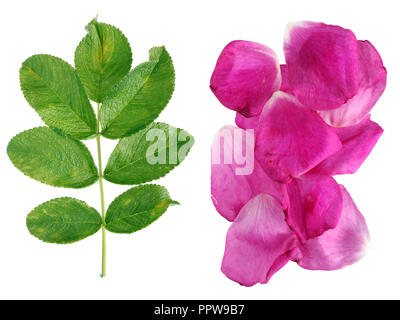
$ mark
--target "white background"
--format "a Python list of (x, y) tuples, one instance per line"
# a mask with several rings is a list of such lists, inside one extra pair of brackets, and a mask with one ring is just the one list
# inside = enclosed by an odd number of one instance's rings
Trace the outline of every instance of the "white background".
[[(400, 49), (397, 1), (233, 1), (60, 1), (36, 1), (2, 1), (0, 6), (1, 54), (0, 65), (1, 118), (0, 135), (0, 205), (0, 298), (157, 299), (225, 299), (400, 298), (400, 234), (399, 189)], [(385, 132), (370, 156), (356, 175), (337, 178), (346, 186), (369, 224), (372, 240), (371, 251), (358, 263), (339, 271), (329, 272), (303, 270), (291, 261), (266, 284), (246, 289), (227, 279), (220, 271), (226, 232), (230, 224), (217, 214), (210, 199), (210, 146), (214, 133), (225, 124), (233, 124), (234, 113), (222, 107), (208, 88), (209, 80), (219, 53), (230, 40), (241, 39), (257, 41), (272, 47), (283, 62), (283, 35), (288, 21), (311, 20), (340, 25), (353, 30), (358, 38), (370, 40), (379, 51), (388, 70), (388, 83), (385, 93), (372, 112), (372, 118), (384, 128)], [(80, 190), (53, 188), (28, 178), (13, 167), (6, 154), (7, 143), (16, 133), (42, 124), (40, 118), (24, 99), (19, 87), (18, 70), (25, 59), (36, 53), (46, 53), (58, 56), (73, 64), (74, 49), (85, 34), (84, 27), (97, 13), (100, 21), (116, 25), (125, 33), (132, 46), (134, 65), (147, 60), (147, 51), (151, 46), (165, 45), (173, 58), (176, 70), (176, 88), (173, 98), (159, 119), (187, 130), (196, 137), (195, 146), (183, 164), (158, 182), (168, 188), (173, 198), (183, 205), (170, 208), (165, 215), (147, 229), (131, 235), (108, 234), (108, 277), (100, 279), (101, 232), (75, 244), (62, 246), (43, 243), (30, 235), (25, 226), (25, 219), (30, 210), (46, 200), (62, 196), (76, 197), (99, 209), (99, 184)], [(105, 182), (106, 204), (128, 188)], [(116, 142), (102, 138), (105, 163)], [(87, 145), (95, 153), (95, 143), (92, 139)]]

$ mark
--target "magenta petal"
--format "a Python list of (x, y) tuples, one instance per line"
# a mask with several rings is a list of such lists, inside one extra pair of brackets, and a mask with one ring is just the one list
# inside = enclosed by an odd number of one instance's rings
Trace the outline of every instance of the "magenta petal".
[[(260, 115), (259, 114), (251, 117), (246, 117), (241, 114), (238, 111), (236, 114), (235, 122), (237, 126), (243, 129), (252, 129), (256, 128), (257, 125), (259, 120)], [(281, 77), (282, 80), (281, 83), (280, 91), (284, 91), (283, 92), (292, 94), (292, 92), (290, 88), (289, 89), (288, 76), (288, 70), (287, 65), (280, 65)], [(260, 114), (261, 112), (263, 110), (260, 110)]]
[(356, 38), (352, 31), (336, 26), (321, 23), (307, 22), (301, 22), (289, 25), (286, 32), (284, 50), (288, 71), (289, 84), (294, 94), (302, 104), (316, 110), (326, 110), (338, 108), (358, 93), (358, 47)]
[[(218, 212), (229, 221), (233, 221), (236, 217), (242, 207), (252, 198), (260, 193), (266, 193), (275, 197), (281, 202), (281, 185), (270, 179), (262, 169), (257, 161), (254, 160), (254, 144), (250, 139), (246, 139), (245, 131), (231, 126), (225, 126), (216, 134), (212, 148), (211, 183), (211, 192), (213, 202)], [(234, 143), (235, 135), (240, 138), (239, 143)], [(247, 156), (243, 158), (242, 154)], [(247, 167), (248, 170), (242, 170)], [(251, 135), (250, 131), (247, 135)], [(247, 162), (247, 166), (243, 162)]]
[(343, 208), (339, 222), (336, 228), (328, 231), (318, 238), (308, 240), (305, 244), (300, 246), (300, 254), (297, 260), (299, 265), (304, 268), (314, 270), (336, 270), (356, 262), (364, 256), (369, 246), (369, 232), (366, 222), (364, 218), (357, 208), (350, 195), (344, 187), (340, 186), (343, 199)]
[(358, 41), (359, 55), (359, 79), (360, 87), (357, 94), (343, 105), (337, 109), (320, 111), (320, 115), (328, 124), (339, 127), (354, 125), (361, 121), (371, 110), (378, 100), (384, 91), (386, 86), (386, 78), (387, 74), (380, 55), (370, 42), (366, 41)]
[(251, 286), (257, 283), (266, 283), (272, 275), (290, 260), (292, 251), (297, 245), (296, 235), (291, 231), (285, 220), (285, 216), (280, 203), (274, 198), (265, 194), (260, 194), (248, 202), (242, 209), (229, 230), (227, 235), (225, 253), (222, 265), (222, 271), (229, 278), (245, 286)]
[[(259, 120), (259, 114), (251, 117), (246, 117), (241, 114), (238, 111), (236, 114), (235, 122), (237, 126), (243, 129), (252, 129), (256, 128), (257, 125)], [(282, 80), (281, 83), (280, 91), (282, 91), (286, 93), (292, 94), (292, 92), (289, 86), (288, 79), (288, 70), (287, 65), (280, 65), (281, 77)], [(260, 110), (260, 114), (261, 112), (263, 110)]]
[(245, 129), (252, 129), (256, 128), (259, 119), (259, 115), (251, 117), (246, 117), (241, 114), (238, 111), (236, 114), (235, 121), (236, 125), (240, 128)]
[(337, 151), (341, 148), (341, 142), (336, 134), (316, 113), (300, 104), (295, 97), (279, 91), (273, 95), (264, 108), (259, 120), (256, 132), (256, 143), (255, 152), (256, 158), (270, 177), (283, 183), (289, 182), (292, 177), (298, 177), (306, 172)]
[(356, 125), (347, 127), (335, 128), (334, 129), (342, 142), (342, 149), (320, 163), (317, 167), (312, 170), (313, 173), (317, 173), (329, 175), (346, 174), (351, 174), (356, 172), (364, 161), (368, 156), (384, 131), (378, 124), (370, 120), (368, 115), (363, 121)]
[(289, 93), (293, 95), (293, 93), (291, 89), (289, 84), (288, 73), (288, 68), (286, 64), (282, 65), (280, 65), (281, 75), (281, 80), (282, 78), (280, 91), (282, 91), (286, 93)]
[(266, 102), (271, 96), (274, 91), (279, 90), (281, 83), (281, 79), (279, 65), (276, 55), (272, 50), (265, 46), (254, 42), (246, 41), (231, 41), (223, 50), (219, 57), (215, 68), (211, 78), (210, 87), (213, 92), (222, 104), (228, 108), (239, 112), (246, 116), (251, 116), (258, 115)]
[(319, 175), (307, 174), (299, 178), (293, 179), (287, 186), (287, 192), (289, 203), (287, 214), (287, 222), (293, 229), (301, 240), (304, 242), (309, 239), (317, 237), (324, 233), (327, 230), (335, 228), (338, 222), (342, 208), (342, 197), (339, 186), (332, 177)]

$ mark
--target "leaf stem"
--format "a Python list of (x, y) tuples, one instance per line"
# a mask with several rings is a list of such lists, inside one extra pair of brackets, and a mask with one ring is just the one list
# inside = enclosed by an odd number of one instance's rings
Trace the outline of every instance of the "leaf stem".
[(102, 227), (102, 254), (101, 273), (101, 277), (106, 277), (106, 240), (105, 217), (105, 213), (104, 190), (103, 183), (102, 160), (101, 153), (100, 130), (100, 120), (99, 113), (100, 109), (100, 105), (98, 102), (97, 107), (97, 132), (96, 139), (97, 143), (98, 163), (99, 176), (100, 194), (101, 203)]

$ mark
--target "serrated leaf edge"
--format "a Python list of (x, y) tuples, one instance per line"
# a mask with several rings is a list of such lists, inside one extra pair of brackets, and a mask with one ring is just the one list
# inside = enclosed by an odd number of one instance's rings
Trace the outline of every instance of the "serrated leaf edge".
[[(161, 185), (155, 184), (142, 184), (137, 186), (136, 186), (129, 189), (117, 196), (110, 204), (107, 209), (105, 219), (105, 228), (110, 232), (118, 234), (131, 234), (141, 230), (145, 229), (147, 226), (133, 232), (118, 232), (112, 231), (107, 228), (108, 223), (107, 225), (106, 219), (107, 221), (107, 215), (108, 211), (113, 204), (115, 202), (121, 197), (128, 192), (133, 189), (143, 189), (148, 187), (149, 186), (154, 186), (163, 188), (167, 193), (169, 198), (170, 202), (164, 213), (162, 215), (167, 211), (170, 206), (175, 205), (181, 205), (178, 201), (171, 199), (168, 189)], [(134, 214), (139, 214), (147, 212), (148, 211), (141, 211)], [(152, 222), (152, 223), (159, 219), (161, 216)]]
[[(116, 137), (116, 136), (107, 135), (106, 131), (115, 120), (122, 112), (126, 107), (122, 108), (114, 118), (108, 125), (109, 126), (103, 129), (102, 127), (101, 135), (105, 137), (105, 138), (114, 139), (119, 139), (125, 137), (127, 137), (143, 129), (155, 120), (167, 106), (172, 98), (175, 88), (176, 77), (175, 68), (174, 68), (173, 69), (173, 78), (174, 80), (171, 93), (166, 102), (164, 107), (158, 112), (153, 120), (149, 122), (145, 123), (140, 127), (136, 129), (132, 132), (129, 132), (121, 136)], [(122, 78), (120, 82), (138, 67), (144, 64), (151, 63), (155, 63), (155, 61), (154, 60), (150, 60), (150, 53), (149, 54), (149, 61), (144, 62), (139, 64), (135, 68)], [(172, 58), (168, 52), (165, 48), (165, 46), (161, 46), (170, 59), (173, 66), (174, 67), (174, 65)], [(144, 88), (142, 87), (136, 92), (135, 96)], [(151, 73), (152, 74), (157, 63), (156, 63), (153, 68), (153, 69)], [(118, 82), (114, 88), (116, 88), (119, 84)], [(149, 50), (149, 52), (151, 51), (150, 50), (158, 47), (154, 47)], [(103, 100), (106, 101), (107, 97)]]
[[(110, 26), (114, 28), (120, 32), (124, 39), (127, 43), (130, 51), (130, 69), (132, 68), (133, 57), (131, 56), (133, 55), (132, 48), (127, 37), (125, 35), (119, 28), (113, 25), (101, 22), (98, 22), (97, 17), (98, 19), (97, 15), (95, 18), (91, 20), (85, 28), (87, 32), (87, 33), (81, 40), (77, 46), (74, 53), (74, 67), (76, 64), (76, 54), (77, 50), (86, 38), (89, 37), (89, 30), (86, 28), (90, 25), (95, 22), (96, 23)], [(92, 100), (89, 98), (90, 101), (93, 101), (97, 103), (102, 103), (105, 99), (106, 98), (108, 93), (103, 97), (102, 101), (98, 101)], [(85, 87), (82, 82), (82, 85), (84, 89), (87, 96), (89, 97), (88, 93), (86, 91), (86, 87)], [(109, 92), (113, 90), (113, 88), (117, 86), (118, 84), (117, 82), (109, 91)], [(80, 80), (80, 78), (79, 74), (76, 68), (75, 69)], [(122, 79), (126, 76), (122, 77), (120, 81), (122, 81)], [(127, 73), (129, 74), (130, 71)]]
[[(54, 198), (50, 200), (44, 202), (37, 206), (29, 212), (26, 218), (26, 226), (30, 234), (37, 239), (45, 243), (49, 243), (53, 244), (64, 245), (75, 243), (87, 238), (93, 235), (99, 231), (102, 225), (102, 223), (99, 224), (99, 226), (98, 230), (90, 235), (86, 236), (74, 241), (66, 242), (52, 242), (41, 239), (35, 235), (31, 233), (31, 232), (28, 227), (28, 218), (31, 213), (36, 210), (43, 206), (49, 202), (53, 201), (58, 200), (68, 199), (77, 201), (84, 205), (84, 206), (88, 208), (96, 211), (100, 218), (101, 220), (101, 216), (99, 212), (94, 208), (90, 206), (84, 201), (71, 197), (57, 197), (59, 198)], [(91, 224), (95, 225), (95, 223), (85, 223), (87, 224)]]
[[(104, 170), (103, 175), (104, 179), (112, 183), (120, 185), (140, 185), (144, 183), (160, 179), (164, 177), (172, 171), (182, 163), (186, 158), (194, 144), (195, 140), (194, 136), (193, 136), (186, 130), (181, 128), (175, 127), (176, 129), (184, 131), (189, 134), (192, 140), (193, 138), (193, 143), (189, 150), (188, 151), (184, 159), (169, 170), (164, 173), (157, 178), (148, 180), (140, 180), (136, 183), (130, 184), (132, 183), (121, 183), (113, 181), (112, 179), (108, 179), (107, 176), (106, 171), (108, 167), (108, 161), (106, 167)], [(164, 124), (173, 127), (173, 126), (163, 122), (152, 122), (142, 129), (141, 130), (143, 130), (147, 127), (154, 123), (155, 124)], [(110, 156), (108, 160), (109, 160), (111, 156), (114, 151), (118, 146), (120, 144), (121, 140), (120, 140), (114, 149)], [(125, 166), (118, 169), (117, 171), (121, 170), (129, 165), (125, 165)], [(152, 166), (157, 167), (157, 164)], [(135, 133), (138, 133), (140, 130), (139, 130)], [(128, 137), (123, 137), (126, 138)], [(163, 165), (158, 165), (161, 166)]]
[[(76, 74), (78, 80), (80, 84), (84, 90), (85, 95), (88, 100), (89, 104), (91, 107), (90, 109), (95, 120), (96, 116), (94, 112), (93, 107), (90, 102), (90, 100), (87, 95), (86, 91), (75, 68), (69, 63), (61, 58), (48, 54), (34, 54), (23, 61), (22, 65), (19, 70), (19, 81), (20, 89), (25, 99), (28, 103), (34, 110), (39, 116), (44, 123), (45, 123), (44, 119), (42, 117), (39, 113), (31, 104), (28, 100), (27, 96), (26, 96), (22, 85), (21, 78), (21, 71), (22, 67), (24, 67), (28, 68), (37, 76), (35, 72), (30, 68), (24, 64), (27, 60), (33, 57), (38, 56), (46, 56), (54, 58), (68, 65)], [(87, 123), (82, 119), (80, 117), (72, 108), (70, 108), (72, 112), (80, 122), (83, 122), (88, 129), (91, 130), (92, 128), (91, 129), (88, 123)], [(96, 132), (95, 133), (96, 127), (91, 135), (87, 135), (89, 136), (83, 138), (79, 138), (79, 140), (84, 140), (93, 138), (95, 136)], [(46, 84), (47, 87), (52, 91), (54, 90), (48, 86), (48, 84), (39, 77), (38, 77), (42, 82)], [(63, 129), (59, 128), (57, 128), (63, 131), (65, 131)], [(55, 93), (57, 96), (59, 95)]]
[[(42, 184), (51, 186), (56, 188), (75, 189), (82, 189), (90, 186), (97, 182), (99, 178), (98, 174), (98, 170), (96, 165), (93, 159), (93, 157), (90, 151), (86, 145), (76, 138), (66, 133), (60, 129), (46, 126), (41, 126), (25, 130), (17, 134), (12, 137), (7, 145), (7, 154), (10, 161), (17, 170), (22, 173), (26, 176), (35, 181), (42, 183)], [(58, 186), (50, 183), (46, 183), (38, 180), (34, 178), (17, 168), (11, 159), (8, 152), (8, 147), (11, 141), (16, 137), (20, 135), (33, 130), (37, 129), (39, 128), (48, 128), (54, 131), (58, 134), (62, 135), (75, 141), (76, 142), (80, 143), (84, 147), (85, 151), (89, 154), (91, 159), (92, 159), (92, 163), (96, 172), (96, 179), (92, 182), (90, 184), (78, 187), (70, 187)]]

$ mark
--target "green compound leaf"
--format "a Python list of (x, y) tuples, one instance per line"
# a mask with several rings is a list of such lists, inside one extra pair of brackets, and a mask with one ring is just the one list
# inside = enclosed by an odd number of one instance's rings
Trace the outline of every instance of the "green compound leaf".
[(99, 23), (95, 19), (90, 22), (86, 28), (88, 33), (83, 39), (78, 46), (75, 53), (75, 67), (90, 99), (100, 103), (111, 89), (129, 72), (132, 62), (132, 52), (128, 41), (122, 32), (114, 26), (103, 23)]
[(106, 229), (115, 233), (132, 233), (137, 231), (146, 227), (156, 220), (167, 210), (170, 205), (179, 204), (178, 202), (171, 200), (167, 189), (158, 185), (142, 185), (130, 189), (116, 198), (108, 208), (105, 221), (106, 221)]
[(194, 142), (194, 138), (187, 132), (164, 123), (153, 123), (129, 137), (122, 138), (114, 150), (110, 157), (104, 173), (104, 178), (108, 181), (119, 184), (138, 184), (151, 181), (159, 178), (165, 175), (181, 163), (189, 152)]
[(150, 57), (149, 61), (139, 65), (121, 80), (111, 91), (104, 101), (100, 111), (100, 120), (102, 128), (102, 135), (108, 138), (114, 139), (127, 136), (143, 128), (155, 120), (168, 103), (173, 93), (175, 76), (174, 69), (171, 58), (164, 47), (154, 47), (149, 52)]
[(34, 179), (47, 184), (58, 187), (81, 188), (88, 186), (97, 181), (98, 177), (97, 168), (89, 151), (83, 143), (67, 135), (56, 129), (54, 130), (47, 127), (38, 127), (21, 133), (14, 137), (9, 143), (7, 148), (7, 152), (10, 159), (15, 166), (26, 175)]
[(99, 213), (93, 208), (89, 206), (84, 202), (73, 198), (57, 198), (46, 202), (37, 207), (28, 214), (26, 222), (28, 230), (32, 235), (45, 242), (63, 244), (76, 242), (96, 233), (100, 228), (102, 224), (102, 219)]
[(38, 113), (42, 119), (48, 126), (58, 128), (79, 139), (84, 139), (93, 137), (96, 132), (96, 118), (94, 112), (79, 78), (74, 68), (66, 62), (56, 57), (48, 55), (34, 55), (26, 60), (23, 64), (20, 70), (20, 78), (21, 88), (27, 101)]

